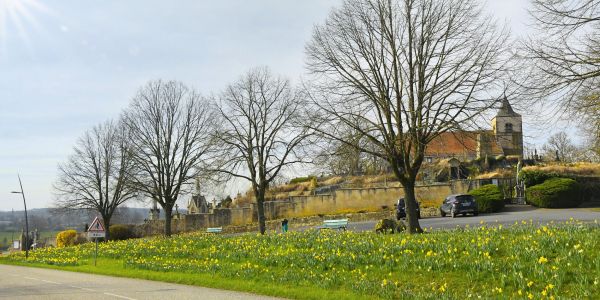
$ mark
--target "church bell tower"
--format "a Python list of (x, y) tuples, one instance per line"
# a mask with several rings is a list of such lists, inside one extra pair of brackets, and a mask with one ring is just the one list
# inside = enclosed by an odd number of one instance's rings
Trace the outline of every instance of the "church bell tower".
[(506, 97), (502, 101), (501, 106), (496, 115), (492, 120), (492, 127), (494, 135), (498, 143), (502, 148), (505, 155), (509, 155), (523, 157), (523, 140), (522, 119), (521, 115), (515, 112)]

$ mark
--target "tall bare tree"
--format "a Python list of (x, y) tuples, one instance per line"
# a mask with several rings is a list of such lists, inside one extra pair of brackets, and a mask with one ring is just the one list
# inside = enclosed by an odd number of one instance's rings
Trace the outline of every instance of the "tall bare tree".
[(135, 166), (132, 178), (137, 189), (161, 205), (165, 213), (165, 236), (171, 236), (171, 229), (172, 211), (176, 202), (183, 193), (189, 191), (189, 187), (195, 178), (201, 175), (205, 165), (214, 153), (214, 114), (209, 105), (199, 94), (178, 81), (151, 81), (140, 89), (123, 115), (123, 122), (127, 127), (131, 144), (130, 148)]
[(99, 213), (107, 230), (105, 238), (110, 239), (108, 230), (115, 210), (125, 202), (136, 197), (137, 193), (128, 180), (133, 165), (131, 157), (128, 151), (129, 143), (124, 134), (123, 127), (112, 121), (108, 121), (86, 132), (74, 148), (74, 152), (65, 163), (59, 165), (59, 174), (54, 186), (57, 195), (56, 206), (63, 210), (89, 209)]
[(531, 68), (524, 69), (524, 78), (519, 79), (530, 93), (530, 97), (543, 100), (546, 105), (551, 104), (562, 111), (568, 112), (571, 117), (575, 113), (584, 118), (577, 118), (585, 128), (592, 123), (590, 137), (596, 139), (593, 143), (600, 143), (600, 96), (600, 0), (532, 0), (533, 6), (531, 13), (539, 30), (536, 35), (524, 44), (526, 51), (522, 56), (527, 62), (531, 62)]
[(270, 185), (277, 177), (281, 170), (288, 166), (303, 161), (298, 153), (300, 147), (309, 135), (307, 128), (299, 126), (303, 104), (302, 97), (291, 86), (289, 81), (281, 77), (273, 76), (267, 68), (257, 68), (250, 71), (234, 83), (228, 86), (218, 99), (217, 106), (224, 124), (217, 135), (223, 146), (223, 150), (227, 155), (220, 168), (221, 172), (234, 177), (245, 179), (250, 181), (257, 205), (259, 228), (261, 234), (266, 233), (264, 207), (265, 195)]
[(308, 68), (313, 75), (311, 92), (314, 104), (320, 113), (313, 121), (313, 127), (323, 136), (352, 144), (340, 138), (338, 128), (349, 125), (370, 140), (371, 148), (361, 147), (361, 151), (386, 160), (403, 187), (405, 193), (409, 233), (422, 232), (417, 217), (414, 185), (428, 144), (441, 133), (457, 129), (472, 122), (498, 100), (490, 94), (502, 89), (500, 78), (504, 70), (504, 48), (507, 44), (507, 33), (498, 30), (491, 19), (483, 15), (478, 1), (466, 0), (345, 0), (341, 7), (332, 11), (324, 25), (315, 27), (312, 39), (307, 46)]

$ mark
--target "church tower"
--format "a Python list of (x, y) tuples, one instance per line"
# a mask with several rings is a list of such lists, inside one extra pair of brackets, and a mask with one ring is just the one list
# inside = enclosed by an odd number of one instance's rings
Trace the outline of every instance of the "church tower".
[(511, 106), (507, 98), (505, 97), (497, 114), (492, 120), (492, 126), (494, 135), (498, 143), (502, 148), (505, 155), (513, 155), (523, 157), (523, 142), (522, 119), (521, 115), (515, 112)]

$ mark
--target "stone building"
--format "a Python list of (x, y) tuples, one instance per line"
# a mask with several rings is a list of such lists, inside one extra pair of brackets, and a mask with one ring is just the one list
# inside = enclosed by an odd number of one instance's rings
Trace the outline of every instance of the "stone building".
[(523, 142), (522, 119), (521, 115), (515, 112), (509, 102), (505, 97), (495, 117), (491, 120), (492, 130), (464, 131), (456, 131), (443, 133), (430, 142), (427, 147), (425, 153), (425, 163), (431, 163), (446, 159), (454, 158), (460, 161), (467, 161), (475, 159), (502, 155), (523, 157)]
[(203, 195), (193, 195), (189, 201), (188, 200), (187, 209), (187, 213), (189, 214), (208, 213), (209, 211), (209, 207), (208, 203), (206, 199)]
[(497, 141), (500, 145), (506, 157), (510, 155), (523, 157), (523, 140), (522, 119), (521, 115), (515, 112), (506, 98), (502, 101), (502, 105), (497, 114), (492, 120), (492, 130)]

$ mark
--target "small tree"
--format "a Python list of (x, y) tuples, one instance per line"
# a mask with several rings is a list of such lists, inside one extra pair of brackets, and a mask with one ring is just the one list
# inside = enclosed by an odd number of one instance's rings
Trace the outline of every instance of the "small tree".
[(134, 169), (131, 177), (136, 189), (159, 203), (165, 212), (165, 236), (171, 236), (171, 229), (172, 211), (176, 202), (182, 194), (188, 191), (187, 187), (192, 183), (195, 178), (202, 175), (203, 167), (214, 153), (213, 130), (215, 122), (214, 114), (210, 107), (199, 94), (179, 82), (158, 80), (150, 82), (140, 89), (123, 115), (123, 122), (127, 127), (131, 145), (130, 149), (134, 163)]
[[(100, 214), (106, 227), (110, 227), (111, 219), (116, 209), (127, 201), (135, 198), (137, 194), (129, 179), (133, 164), (128, 148), (130, 144), (128, 140), (124, 135), (124, 131), (122, 126), (111, 121), (108, 121), (85, 133), (74, 148), (74, 153), (68, 158), (67, 162), (59, 165), (59, 175), (54, 187), (57, 194), (56, 206), (62, 210), (68, 210), (87, 209), (95, 211)], [(107, 230), (106, 240), (110, 238)]]

